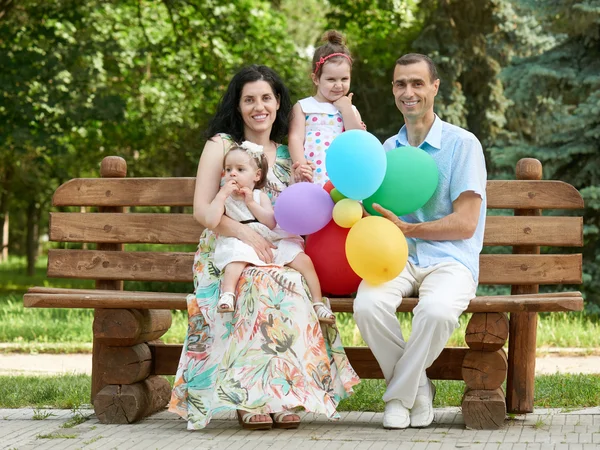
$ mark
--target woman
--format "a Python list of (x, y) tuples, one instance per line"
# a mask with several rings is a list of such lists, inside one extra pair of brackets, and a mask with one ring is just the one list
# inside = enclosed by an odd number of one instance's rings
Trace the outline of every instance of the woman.
[[(326, 414), (331, 418), (337, 418), (336, 406), (341, 399), (352, 393), (352, 388), (359, 380), (349, 364), (336, 328), (326, 327), (324, 336), (312, 306), (305, 283), (299, 273), (290, 268), (273, 266), (258, 267), (250, 266), (245, 269), (237, 286), (237, 304), (234, 313), (220, 314), (216, 312), (221, 274), (212, 263), (216, 234), (236, 237), (253, 247), (264, 262), (272, 262), (271, 244), (249, 227), (224, 216), (214, 231), (206, 229), (201, 236), (194, 264), (195, 293), (187, 297), (189, 326), (178, 369), (169, 409), (188, 420), (188, 429), (199, 429), (206, 426), (214, 413), (236, 409), (240, 424), (245, 428), (264, 429), (273, 427), (296, 428), (301, 420), (292, 410), (301, 406), (307, 411)], [(208, 139), (199, 162), (194, 200), (194, 218), (204, 225), (204, 213), (220, 188), (224, 156), (234, 142), (249, 141), (262, 146), (269, 165), (268, 182), (264, 190), (274, 202), (281, 190), (290, 183), (291, 163), (287, 147), (277, 143), (287, 134), (291, 103), (287, 89), (274, 71), (264, 66), (249, 66), (237, 73), (231, 81), (208, 130)]]

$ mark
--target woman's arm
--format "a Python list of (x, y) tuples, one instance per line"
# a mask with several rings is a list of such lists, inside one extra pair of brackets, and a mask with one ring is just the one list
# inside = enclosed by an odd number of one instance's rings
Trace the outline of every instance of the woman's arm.
[(260, 197), (260, 203), (258, 203), (254, 200), (251, 189), (246, 188), (242, 188), (241, 191), (244, 195), (246, 204), (256, 219), (261, 223), (265, 225), (270, 229), (275, 229), (276, 223), (274, 216), (274, 211), (270, 200), (266, 193), (261, 192)]
[[(206, 143), (199, 162), (197, 173), (193, 209), (193, 215), (196, 220), (207, 228), (206, 215), (209, 206), (219, 191), (219, 186), (222, 172), (225, 143), (220, 136), (215, 136)], [(219, 225), (213, 229), (221, 235), (226, 236), (236, 237), (254, 248), (260, 258), (267, 263), (272, 262), (273, 255), (271, 249), (276, 247), (250, 228), (224, 215), (222, 215)]]

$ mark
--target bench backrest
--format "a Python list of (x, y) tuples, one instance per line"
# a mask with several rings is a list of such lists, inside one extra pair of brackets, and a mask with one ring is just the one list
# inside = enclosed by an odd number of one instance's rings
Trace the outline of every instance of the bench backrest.
[[(190, 214), (150, 213), (125, 212), (131, 207), (192, 206), (195, 178), (98, 178), (70, 180), (58, 188), (53, 197), (54, 207), (96, 207), (105, 212), (51, 212), (49, 237), (52, 242), (100, 243), (97, 250), (55, 249), (49, 251), (48, 276), (100, 280), (124, 280), (192, 282), (193, 252), (151, 251), (108, 251), (123, 249), (122, 244), (196, 244), (203, 229)], [(540, 210), (583, 209), (583, 198), (572, 185), (558, 181), (524, 180), (492, 180), (487, 182), (487, 200), (488, 214), (485, 231), (484, 245), (530, 248), (537, 246), (581, 247), (583, 243), (583, 217), (542, 215), (514, 215), (515, 213), (538, 214)], [(578, 284), (582, 282), (582, 255), (577, 254), (507, 254), (506, 250), (491, 254), (482, 254), (480, 258), (480, 283), (494, 285)]]

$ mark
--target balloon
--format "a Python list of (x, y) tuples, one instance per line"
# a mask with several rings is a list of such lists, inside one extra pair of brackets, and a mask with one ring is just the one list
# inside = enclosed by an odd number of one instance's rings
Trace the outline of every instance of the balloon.
[(348, 295), (357, 291), (361, 278), (353, 272), (346, 258), (345, 244), (349, 229), (340, 227), (332, 221), (318, 232), (307, 236), (305, 252), (311, 258), (320, 282), (322, 291), (327, 294), (336, 295)]
[(336, 203), (333, 209), (333, 219), (336, 224), (343, 228), (350, 228), (362, 218), (363, 211), (361, 204), (357, 201), (349, 199), (343, 199)]
[(334, 186), (330, 180), (329, 180), (324, 184), (323, 189), (325, 189), (329, 194), (333, 188), (334, 190)]
[(377, 285), (391, 280), (398, 276), (405, 267), (408, 257), (408, 248), (406, 240), (400, 229), (390, 221), (382, 217), (368, 216), (360, 220), (351, 228), (346, 241), (346, 253), (350, 266), (359, 276), (372, 285)]
[(334, 188), (330, 191), (330, 195), (335, 204), (336, 203), (343, 199), (344, 199), (348, 198), (344, 196), (340, 191), (335, 188)]
[(316, 184), (306, 182), (302, 182), (291, 185), (283, 190), (277, 199), (274, 208), (275, 218), (280, 227), (284, 230), (294, 234), (305, 235), (313, 233), (319, 230), (331, 221), (334, 203), (329, 194), (320, 186)]
[(361, 200), (373, 194), (379, 187), (384, 178), (386, 171), (386, 156), (382, 145), (375, 136), (363, 130), (349, 130), (338, 135), (331, 143), (327, 151), (326, 164), (326, 171), (334, 186), (346, 197), (357, 200)]
[(366, 209), (370, 214), (381, 215), (372, 208), (372, 203), (377, 203), (399, 216), (411, 213), (425, 205), (434, 193), (438, 184), (438, 170), (435, 161), (426, 151), (413, 147), (407, 146), (397, 148), (387, 152), (387, 168), (385, 176), (381, 185), (374, 194), (364, 199), (363, 203)]

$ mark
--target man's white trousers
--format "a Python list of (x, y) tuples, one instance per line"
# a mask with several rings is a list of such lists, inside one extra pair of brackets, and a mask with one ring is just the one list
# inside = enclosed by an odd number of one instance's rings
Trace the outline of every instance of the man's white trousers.
[[(412, 409), (417, 393), (418, 386), (426, 383), (425, 371), (441, 353), (454, 330), (458, 325), (458, 318), (468, 306), (470, 300), (474, 298), (477, 287), (469, 270), (458, 262), (443, 263), (425, 268), (420, 268), (408, 262), (401, 274), (393, 280), (378, 286), (371, 286), (364, 281), (360, 284), (354, 304), (354, 317), (363, 338), (372, 351), (382, 370), (387, 384), (387, 389), (383, 397), (385, 402), (398, 398), (407, 409)], [(419, 303), (415, 309), (410, 338), (405, 341), (396, 315), (396, 311), (403, 298), (418, 295)]]

